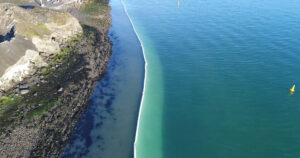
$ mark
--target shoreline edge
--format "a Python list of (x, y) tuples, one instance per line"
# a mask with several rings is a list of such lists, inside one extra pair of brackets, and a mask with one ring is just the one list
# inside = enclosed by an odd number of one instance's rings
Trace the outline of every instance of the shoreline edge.
[(140, 119), (143, 106), (144, 97), (146, 88), (147, 74), (147, 69), (148, 63), (145, 54), (145, 52), (143, 44), (140, 38), (132, 21), (131, 17), (130, 17), (125, 4), (124, 1), (125, 0), (120, 0), (120, 1), (127, 16), (136, 35), (136, 36), (138, 39), (142, 49), (142, 52), (145, 64), (144, 67), (144, 76), (142, 96), (139, 109), (137, 124), (136, 129), (135, 135), (134, 148), (134, 158), (137, 158), (136, 144), (138, 140), (139, 129), (140, 125)]

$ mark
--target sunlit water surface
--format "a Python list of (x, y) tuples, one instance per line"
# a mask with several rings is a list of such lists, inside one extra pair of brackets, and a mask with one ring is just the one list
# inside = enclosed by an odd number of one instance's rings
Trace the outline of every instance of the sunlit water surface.
[[(144, 47), (146, 60), (148, 62), (145, 94), (140, 115), (140, 119), (136, 144), (136, 153), (138, 158), (193, 158), (197, 157), (208, 158), (292, 158), (300, 157), (300, 96), (297, 90), (297, 85), (300, 81), (300, 1), (268, 0), (180, 0), (180, 7), (177, 6), (177, 0), (123, 0), (126, 8)], [(296, 83), (296, 90), (295, 95), (289, 96), (289, 88)]]

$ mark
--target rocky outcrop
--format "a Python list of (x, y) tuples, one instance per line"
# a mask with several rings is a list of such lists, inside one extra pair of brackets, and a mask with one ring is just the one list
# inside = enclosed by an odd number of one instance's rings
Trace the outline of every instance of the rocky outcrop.
[[(32, 43), (33, 47), (21, 51), (18, 49), (18, 45), (11, 44), (10, 48), (14, 48), (17, 54), (24, 54), (24, 56), (20, 56), (16, 62), (7, 63), (5, 67), (0, 68), (6, 70), (2, 75), (0, 72), (0, 90), (6, 90), (12, 87), (16, 83), (22, 81), (26, 77), (34, 73), (35, 71), (34, 67), (39, 68), (47, 65), (45, 63), (39, 55), (39, 51), (45, 53), (48, 55), (59, 53), (61, 50), (61, 46), (82, 33), (82, 28), (77, 19), (70, 14), (66, 12), (57, 11), (46, 9), (37, 8), (28, 10), (12, 4), (5, 3), (0, 5), (0, 36), (4, 37), (12, 34), (18, 40), (23, 39), (29, 41), (28, 43)], [(0, 44), (0, 49), (4, 50), (6, 45), (13, 42), (14, 38), (10, 40), (3, 40)], [(7, 57), (3, 50), (0, 53), (0, 58), (5, 58)], [(19, 46), (24, 48), (23, 45)]]
[[(7, 115), (12, 115), (13, 120), (0, 117), (0, 127), (6, 124), (3, 122), (9, 122), (14, 121), (2, 131), (2, 136), (0, 136), (0, 157), (4, 156), (11, 157), (59, 157), (72, 133), (80, 116), (87, 109), (87, 102), (94, 87), (103, 76), (111, 53), (111, 46), (109, 40), (106, 35), (91, 27), (85, 25), (85, 33), (81, 39), (71, 47), (74, 47), (65, 60), (59, 63), (48, 62), (53, 71), (45, 73), (41, 70), (15, 87), (15, 100), (19, 100), (14, 110), (24, 115), (18, 115), (14, 113), (7, 113)], [(36, 112), (48, 106), (52, 105), (43, 115), (35, 115)], [(25, 94), (21, 95), (22, 90), (27, 90)], [(47, 61), (53, 61), (50, 57)], [(44, 105), (43, 101), (46, 101), (46, 106)], [(32, 107), (27, 106), (32, 103)], [(13, 102), (10, 106), (14, 106)]]
[(16, 83), (21, 82), (24, 78), (31, 74), (33, 74), (36, 72), (36, 68), (45, 67), (49, 65), (44, 61), (43, 60), (37, 51), (32, 50), (28, 49), (30, 50), (27, 50), (24, 56), (19, 59), (17, 63), (11, 66), (6, 70), (4, 74), (0, 79), (0, 85), (1, 89), (8, 89), (15, 85), (13, 84)]
[[(51, 10), (43, 8), (26, 9), (10, 4), (0, 4), (0, 19), (5, 25), (0, 23), (3, 37), (14, 27), (14, 37), (10, 40), (4, 40), (0, 45), (0, 89), (0, 157), (59, 157), (72, 133), (81, 115), (87, 108), (87, 102), (95, 86), (104, 75), (111, 52), (111, 44), (107, 36), (110, 21), (109, 12), (109, 7), (106, 7), (104, 20), (108, 22), (104, 25), (97, 25), (93, 22), (99, 19), (92, 19), (90, 24), (94, 24), (97, 28), (86, 25), (87, 23), (81, 21), (82, 25), (67, 12)], [(79, 10), (77, 13), (81, 14)]]

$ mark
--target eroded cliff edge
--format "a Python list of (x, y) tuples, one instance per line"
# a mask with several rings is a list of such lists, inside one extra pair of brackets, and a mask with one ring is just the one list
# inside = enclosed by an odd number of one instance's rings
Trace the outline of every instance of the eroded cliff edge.
[[(0, 98), (0, 157), (59, 157), (65, 146), (80, 116), (87, 107), (87, 103), (94, 87), (104, 74), (111, 52), (111, 44), (107, 36), (108, 30), (110, 26), (110, 17), (109, 13), (110, 9), (107, 5), (107, 1), (98, 1), (94, 0), (88, 1), (71, 1), (63, 0), (58, 10), (52, 6), (40, 8), (38, 3), (29, 9), (16, 4), (0, 3), (0, 64)], [(30, 4), (35, 4), (34, 1)]]

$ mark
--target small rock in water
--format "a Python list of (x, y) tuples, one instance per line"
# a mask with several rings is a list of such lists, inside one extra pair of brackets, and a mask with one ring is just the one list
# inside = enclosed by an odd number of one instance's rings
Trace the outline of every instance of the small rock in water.
[(22, 90), (20, 91), (21, 95), (23, 95), (29, 93), (29, 90), (27, 89)]

